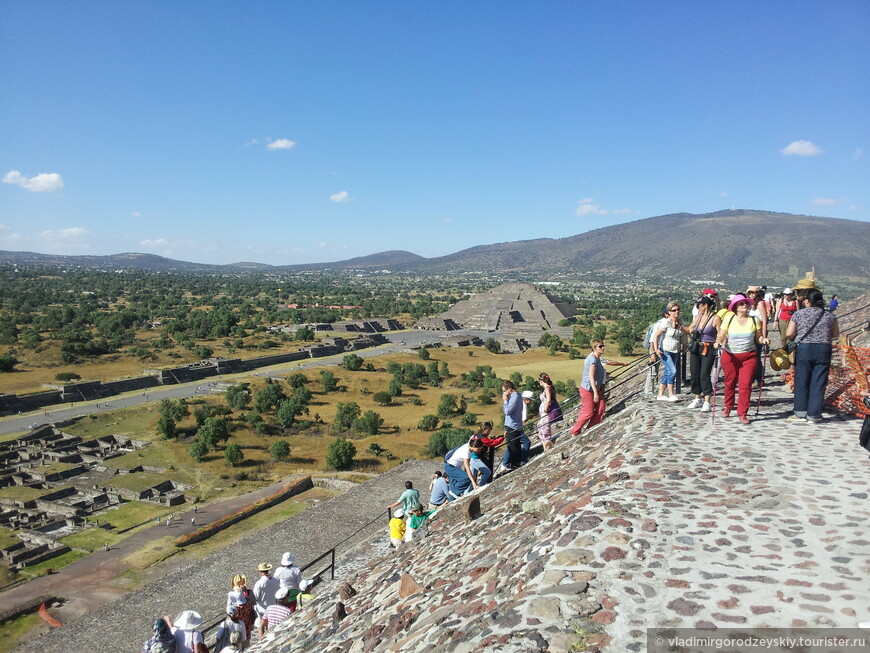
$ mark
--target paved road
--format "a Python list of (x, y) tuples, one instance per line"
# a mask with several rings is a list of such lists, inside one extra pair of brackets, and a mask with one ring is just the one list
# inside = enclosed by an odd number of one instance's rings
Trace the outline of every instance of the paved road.
[[(166, 399), (187, 398), (211, 393), (218, 382), (235, 380), (253, 376), (275, 378), (300, 370), (339, 365), (345, 354), (273, 366), (258, 372), (249, 372), (216, 376), (202, 381), (170, 386), (158, 386), (147, 391), (128, 393), (103, 400), (51, 406), (43, 411), (34, 411), (24, 414), (0, 418), (0, 436), (27, 431), (34, 425), (63, 422), (65, 420)], [(406, 352), (413, 347), (436, 342), (447, 335), (476, 335), (491, 338), (491, 333), (456, 331), (450, 333), (419, 331), (404, 331), (384, 334), (391, 342), (380, 347), (353, 352), (363, 358)]]

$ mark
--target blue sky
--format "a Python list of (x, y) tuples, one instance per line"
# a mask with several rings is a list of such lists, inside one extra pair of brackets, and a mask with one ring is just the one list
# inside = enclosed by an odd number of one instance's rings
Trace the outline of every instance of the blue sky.
[(870, 2), (591, 2), (338, 2), (3, 2), (0, 12), (0, 249), (70, 254), (106, 254), (135, 251), (206, 263), (249, 261), (284, 264), (339, 260), (393, 248), (435, 257), (480, 244), (576, 234), (608, 225), (674, 212), (701, 213), (735, 207), (870, 220)]

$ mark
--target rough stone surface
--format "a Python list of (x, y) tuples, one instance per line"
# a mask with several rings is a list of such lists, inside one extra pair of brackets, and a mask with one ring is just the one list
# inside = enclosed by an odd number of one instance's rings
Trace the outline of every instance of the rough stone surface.
[[(861, 496), (870, 492), (870, 462), (857, 444), (858, 420), (836, 415), (818, 426), (785, 423), (790, 401), (775, 378), (768, 378), (760, 415), (748, 426), (727, 418), (687, 410), (685, 401), (673, 404), (639, 399), (578, 438), (563, 438), (552, 450), (474, 494), (487, 508), (478, 518), (466, 523), (468, 499), (458, 501), (432, 516), (426, 535), (396, 553), (387, 550), (385, 529), (343, 557), (341, 579), (317, 587), (317, 596), (263, 642), (257, 642), (250, 653), (281, 653), (313, 649), (325, 653), (464, 651), (568, 651), (577, 643), (575, 628), (583, 628), (593, 651), (645, 651), (647, 627), (702, 628), (796, 626), (849, 628), (870, 617), (865, 584), (870, 563), (870, 508)], [(147, 620), (140, 608), (137, 635), (118, 637), (117, 629), (96, 645), (71, 636), (75, 629), (42, 638), (36, 651), (89, 650), (137, 650), (148, 631)], [(332, 623), (341, 581), (350, 581), (359, 593), (346, 601), (348, 618)], [(427, 590), (402, 598), (395, 586), (405, 573)], [(174, 592), (175, 610), (148, 604), (149, 595), (139, 594), (139, 605), (148, 605), (150, 616), (190, 607)], [(183, 578), (195, 592), (211, 566), (191, 566)], [(93, 630), (108, 622), (127, 628), (122, 612), (106, 610), (95, 619)], [(517, 508), (532, 498), (547, 508), (535, 515)], [(219, 606), (224, 588), (202, 598)]]

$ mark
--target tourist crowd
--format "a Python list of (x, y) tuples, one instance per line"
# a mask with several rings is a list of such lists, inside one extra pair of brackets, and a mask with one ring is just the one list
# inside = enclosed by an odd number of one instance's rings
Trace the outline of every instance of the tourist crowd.
[[(274, 571), (271, 563), (260, 563), (257, 568), (258, 578), (252, 588), (248, 588), (248, 580), (244, 574), (235, 574), (230, 580), (224, 608), (225, 617), (216, 630), (216, 642), (212, 649), (212, 653), (238, 653), (250, 646), (254, 632), (262, 638), (290, 616), (304, 600), (308, 600), (312, 596), (307, 593), (314, 581), (304, 579), (292, 553), (284, 552), (278, 567)], [(153, 623), (152, 636), (143, 644), (143, 653), (209, 653), (201, 628), (204, 620), (200, 614), (192, 610), (184, 610), (174, 620), (165, 615)]]

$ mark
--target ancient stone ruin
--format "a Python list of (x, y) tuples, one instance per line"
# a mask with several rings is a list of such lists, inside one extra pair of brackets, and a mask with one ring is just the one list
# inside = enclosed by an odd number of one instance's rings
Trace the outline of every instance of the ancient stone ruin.
[(113, 434), (88, 441), (47, 425), (19, 438), (0, 443), (0, 525), (16, 532), (19, 542), (0, 550), (0, 561), (12, 567), (21, 568), (61, 554), (69, 550), (59, 539), (88, 527), (87, 518), (126, 501), (149, 501), (164, 505), (176, 505), (186, 502), (182, 490), (188, 488), (167, 479), (136, 490), (112, 486), (110, 479), (119, 475), (141, 472), (162, 473), (164, 469), (136, 467), (129, 469), (114, 468), (109, 464), (112, 459), (140, 449), (149, 443)]

